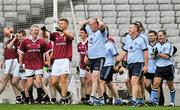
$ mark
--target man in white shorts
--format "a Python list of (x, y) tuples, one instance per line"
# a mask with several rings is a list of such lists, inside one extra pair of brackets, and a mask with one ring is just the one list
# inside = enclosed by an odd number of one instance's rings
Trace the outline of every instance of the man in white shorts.
[[(17, 56), (17, 47), (18, 41), (14, 35), (14, 31), (12, 27), (5, 27), (4, 30), (4, 37), (5, 35), (4, 42), (4, 52), (3, 54), (4, 58), (0, 65), (0, 66), (3, 70), (3, 64), (5, 68), (4, 71), (4, 73), (2, 77), (0, 83), (1, 81), (0, 88), (0, 95), (3, 92), (6, 86), (8, 81), (12, 79), (12, 75), (14, 72), (15, 68), (18, 63)], [(21, 96), (19, 96), (19, 93), (17, 89), (13, 87), (14, 92), (16, 97), (16, 102), (19, 103), (20, 103), (21, 99)]]
[(81, 39), (82, 40), (78, 43), (77, 47), (78, 57), (78, 61), (79, 59), (77, 66), (77, 71), (79, 71), (79, 75), (81, 83), (81, 101), (82, 103), (86, 103), (89, 99), (91, 91), (91, 73), (86, 70), (86, 65), (84, 61), (85, 56), (87, 55), (88, 43), (87, 37), (88, 35), (85, 29), (85, 24), (80, 30), (79, 35)]
[(41, 103), (42, 99), (42, 95), (43, 91), (42, 88), (42, 84), (43, 66), (44, 66), (43, 55), (44, 54), (45, 54), (52, 50), (48, 47), (46, 42), (38, 37), (39, 33), (39, 26), (35, 25), (32, 25), (30, 29), (30, 36), (28, 38), (24, 39), (20, 46), (18, 51), (19, 51), (20, 54), (19, 55), (20, 70), (22, 73), (23, 67), (22, 65), (24, 60), (25, 64), (25, 70), (28, 83), (28, 90), (31, 102), (32, 103), (34, 103), (34, 101), (32, 93), (33, 93), (32, 90), (34, 81), (34, 77), (35, 78), (37, 89), (37, 96), (38, 94), (37, 102), (40, 103)]
[[(13, 74), (12, 83), (12, 85), (18, 89), (21, 93), (23, 98), (22, 99), (21, 103), (28, 103), (27, 97), (29, 97), (29, 95), (27, 89), (27, 83), (26, 79), (27, 79), (25, 75), (25, 73), (20, 73), (19, 70), (19, 66), (21, 65), (17, 64)], [(26, 38), (26, 32), (23, 30), (19, 30), (16, 35), (19, 42), (18, 43), (17, 47), (19, 47), (21, 42)], [(23, 66), (24, 68), (24, 65)]]
[(67, 19), (60, 19), (58, 22), (59, 27), (57, 28), (58, 30), (58, 32), (55, 32), (50, 34), (50, 40), (54, 42), (53, 51), (52, 61), (53, 59), (54, 61), (52, 67), (51, 80), (52, 86), (58, 90), (61, 94), (61, 98), (60, 102), (61, 104), (65, 104), (69, 103), (68, 96), (68, 86), (67, 82), (68, 74), (70, 74), (70, 63), (72, 59), (72, 42), (74, 38), (74, 34), (73, 34), (67, 30), (68, 26), (69, 23)]

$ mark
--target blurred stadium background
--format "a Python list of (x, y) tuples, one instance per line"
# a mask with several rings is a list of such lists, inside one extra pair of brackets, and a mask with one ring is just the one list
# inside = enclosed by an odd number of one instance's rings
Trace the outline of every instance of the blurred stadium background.
[[(179, 87), (180, 79), (180, 51), (179, 53), (180, 45), (180, 0), (0, 0), (0, 55), (2, 52), (3, 28), (7, 26), (11, 26), (15, 28), (15, 32), (20, 29), (24, 29), (28, 32), (29, 27), (33, 24), (37, 24), (41, 26), (45, 25), (49, 31), (53, 31), (55, 26), (56, 26), (56, 22), (58, 18), (66, 18), (70, 21), (69, 30), (74, 32), (77, 38), (74, 43), (74, 52), (75, 50), (78, 39), (78, 32), (79, 28), (78, 23), (80, 20), (87, 19), (93, 17), (99, 17), (110, 29), (110, 34), (115, 36), (116, 42), (119, 49), (121, 46), (120, 42), (124, 34), (127, 30), (130, 23), (134, 21), (138, 21), (142, 22), (147, 32), (150, 30), (155, 30), (157, 31), (161, 29), (165, 29), (169, 35), (168, 39), (173, 45), (177, 47), (178, 51), (174, 57), (175, 65), (175, 80), (174, 80), (177, 90), (178, 95), (180, 92), (180, 85)], [(12, 87), (8, 86), (5, 91), (1, 96), (0, 94), (0, 99), (13, 99), (15, 95), (11, 92), (10, 88)], [(124, 79), (124, 76), (115, 76), (116, 81), (120, 89), (126, 89), (123, 83)], [(166, 83), (164, 83), (165, 94), (167, 103), (169, 99), (169, 95)], [(180, 98), (177, 97), (177, 102), (180, 106)], [(75, 70), (72, 68), (72, 74), (75, 74)], [(73, 60), (72, 65), (75, 66), (75, 60)], [(0, 77), (3, 73), (1, 69)], [(74, 59), (76, 59), (75, 56), (75, 51), (74, 53)], [(77, 75), (76, 77), (77, 81), (78, 79)]]

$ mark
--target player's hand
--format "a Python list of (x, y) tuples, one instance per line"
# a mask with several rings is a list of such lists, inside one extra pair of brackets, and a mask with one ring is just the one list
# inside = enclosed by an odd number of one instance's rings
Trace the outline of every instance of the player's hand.
[(25, 71), (25, 70), (21, 64), (19, 67), (19, 73), (24, 73)]
[(88, 57), (86, 55), (84, 58), (84, 63), (87, 64), (88, 62)]
[(79, 76), (80, 71), (78, 65), (76, 68), (76, 74), (78, 74)]
[(124, 72), (121, 62), (120, 64), (120, 62), (116, 62), (113, 68), (114, 72), (115, 73), (119, 73), (121, 76)]
[(146, 66), (144, 66), (142, 71), (144, 72), (142, 73), (147, 73), (148, 71), (148, 67)]
[(156, 59), (158, 57), (158, 53), (159, 53), (157, 48), (154, 49), (154, 55)]

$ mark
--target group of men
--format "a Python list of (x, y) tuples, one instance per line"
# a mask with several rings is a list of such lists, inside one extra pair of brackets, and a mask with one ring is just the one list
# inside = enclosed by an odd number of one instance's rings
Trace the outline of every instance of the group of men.
[[(80, 41), (77, 46), (77, 72), (80, 78), (81, 86), (81, 97), (80, 101), (83, 103), (87, 103), (90, 105), (103, 105), (107, 103), (118, 105), (122, 105), (123, 103), (122, 99), (118, 96), (117, 88), (113, 83), (113, 73), (123, 73), (118, 71), (121, 70), (126, 74), (126, 84), (130, 97), (128, 105), (137, 106), (141, 106), (146, 104), (154, 106), (159, 104), (159, 99), (161, 91), (162, 80), (166, 80), (170, 91), (170, 95), (171, 99), (170, 106), (175, 106), (175, 89), (173, 84), (174, 72), (173, 56), (175, 52), (175, 50), (171, 44), (167, 41), (167, 34), (163, 29), (157, 32), (153, 30), (148, 32), (148, 36), (144, 33), (142, 24), (138, 21), (130, 24), (128, 32), (124, 37), (122, 42), (123, 46), (121, 52), (119, 53), (115, 43), (114, 38), (110, 35), (108, 27), (101, 21), (97, 18), (89, 18), (91, 19), (80, 21), (80, 27), (79, 33)], [(67, 19), (60, 19), (58, 22), (58, 27), (55, 32), (50, 32), (44, 27), (39, 28), (36, 24), (31, 26), (29, 36), (26, 36), (26, 32), (23, 30), (19, 30), (15, 35), (12, 27), (5, 27), (4, 32), (5, 39), (4, 46), (4, 59), (1, 64), (1, 67), (5, 66), (3, 77), (1, 78), (0, 93), (1, 94), (5, 88), (8, 81), (10, 80), (18, 103), (58, 103), (64, 104), (71, 103), (71, 94), (68, 90), (68, 74), (70, 74), (70, 66), (72, 58), (72, 43), (74, 39), (74, 34), (68, 31), (68, 25), (69, 23)], [(150, 93), (149, 98), (145, 103), (145, 93), (144, 88)], [(33, 93), (33, 87), (37, 88), (37, 98), (34, 100)], [(61, 99), (57, 101), (56, 98), (56, 90), (61, 95)], [(50, 96), (47, 89), (47, 84), (49, 84), (50, 92)], [(118, 66), (118, 70), (114, 69)], [(124, 72), (127, 68), (128, 72)], [(120, 63), (125, 64), (127, 65), (121, 65)]]

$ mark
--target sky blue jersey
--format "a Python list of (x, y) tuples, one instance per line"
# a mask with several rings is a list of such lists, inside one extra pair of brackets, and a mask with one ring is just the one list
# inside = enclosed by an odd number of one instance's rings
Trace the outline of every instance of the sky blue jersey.
[(88, 58), (93, 59), (104, 57), (105, 57), (105, 42), (107, 39), (107, 32), (106, 30), (102, 32), (99, 30), (98, 30), (95, 32), (92, 31), (88, 25), (86, 26), (86, 30), (88, 34)]

